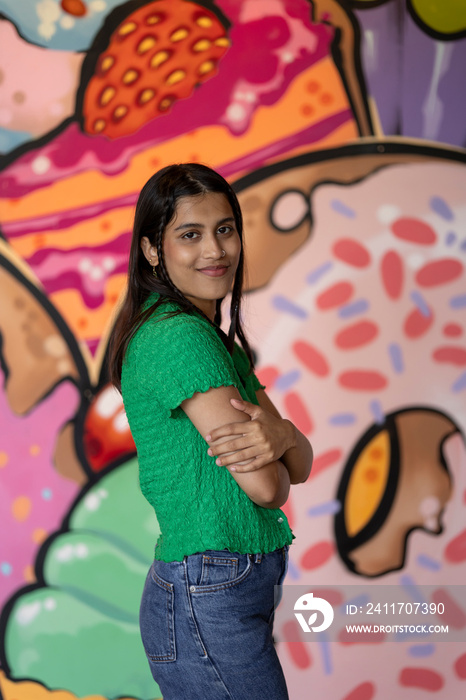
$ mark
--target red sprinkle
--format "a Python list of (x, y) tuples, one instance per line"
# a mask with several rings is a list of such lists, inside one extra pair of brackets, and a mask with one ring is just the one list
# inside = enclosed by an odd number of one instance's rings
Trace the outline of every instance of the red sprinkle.
[(334, 554), (334, 546), (332, 542), (328, 541), (323, 541), (309, 547), (301, 558), (301, 566), (303, 569), (310, 570), (318, 568), (327, 562)]
[(87, 12), (87, 8), (85, 4), (82, 0), (61, 0), (61, 6), (63, 11), (73, 16), (80, 17), (84, 16)]
[(374, 697), (375, 691), (375, 687), (372, 682), (366, 681), (359, 685), (355, 688), (347, 695), (342, 700), (370, 700)]
[(260, 383), (266, 386), (270, 390), (278, 377), (280, 373), (275, 367), (271, 366), (261, 368), (255, 372), (258, 379)]
[(464, 530), (450, 541), (446, 547), (444, 553), (446, 560), (452, 563), (458, 563), (462, 562), (466, 560), (466, 530)]
[(363, 346), (369, 343), (377, 336), (379, 331), (377, 325), (370, 321), (364, 320), (353, 324), (340, 331), (335, 338), (335, 344), (341, 349), (351, 349)]
[(376, 632), (372, 633), (368, 632), (354, 632), (350, 631), (343, 627), (338, 634), (338, 640), (342, 645), (363, 644), (381, 643), (385, 640), (386, 636), (385, 632)]
[(455, 672), (460, 679), (466, 680), (466, 653), (456, 659), (454, 666)]
[(391, 225), (391, 230), (397, 238), (414, 243), (424, 245), (431, 245), (435, 243), (437, 239), (437, 236), (435, 232), (429, 225), (418, 219), (405, 217), (407, 218), (400, 218)]
[(296, 392), (288, 392), (284, 398), (284, 402), (285, 408), (291, 420), (302, 433), (307, 434), (311, 433), (314, 427), (313, 422), (306, 406), (300, 397)]
[(352, 284), (348, 282), (339, 282), (328, 288), (319, 295), (316, 300), (316, 305), (319, 309), (324, 310), (335, 308), (347, 302), (352, 296), (354, 292), (354, 288)]
[(381, 260), (381, 276), (383, 285), (388, 296), (393, 299), (397, 299), (401, 295), (403, 284), (404, 273), (402, 260), (398, 253), (394, 251), (388, 251)]
[(282, 631), (285, 641), (292, 660), (297, 667), (301, 669), (309, 668), (312, 664), (312, 658), (309, 649), (309, 645), (299, 641), (294, 641), (300, 636), (300, 629), (297, 621), (294, 620), (284, 623)]
[(442, 259), (428, 263), (419, 269), (415, 277), (416, 281), (420, 286), (427, 287), (431, 287), (441, 285), (452, 281), (458, 278), (463, 273), (463, 266), (461, 262), (455, 259)]
[(339, 449), (334, 449), (323, 453), (314, 458), (311, 471), (310, 478), (314, 477), (322, 471), (331, 466), (339, 461), (342, 455), (342, 451)]
[(339, 259), (346, 263), (359, 268), (366, 267), (371, 261), (371, 257), (367, 249), (362, 244), (352, 239), (344, 238), (338, 240), (333, 247), (333, 253), (337, 259)]
[(442, 603), (444, 606), (444, 613), (438, 617), (443, 623), (448, 625), (455, 629), (463, 629), (466, 625), (466, 615), (464, 611), (450, 595), (448, 591), (444, 589), (437, 589), (432, 595), (433, 602), (437, 604)]
[(354, 370), (350, 370), (339, 374), (338, 381), (341, 386), (348, 389), (354, 390), (371, 391), (384, 389), (388, 383), (387, 379), (378, 371)]
[(432, 355), (434, 360), (440, 363), (450, 363), (458, 366), (462, 366), (466, 365), (466, 349), (461, 347), (449, 346), (438, 348), (434, 351)]
[(293, 344), (292, 348), (295, 354), (308, 369), (315, 374), (322, 377), (328, 375), (329, 371), (329, 366), (323, 354), (308, 342), (304, 341), (297, 341)]
[(433, 322), (434, 318), (432, 311), (428, 316), (423, 315), (418, 309), (414, 309), (406, 318), (404, 324), (404, 332), (407, 337), (413, 339), (419, 338), (421, 336), (429, 329)]
[(399, 677), (399, 684), (405, 687), (414, 687), (432, 691), (438, 691), (443, 687), (444, 683), (443, 677), (435, 671), (428, 669), (416, 667), (406, 667), (401, 670)]
[(444, 335), (450, 337), (458, 337), (462, 335), (463, 333), (463, 329), (459, 324), (455, 323), (451, 323), (445, 324), (445, 325), (442, 330)]
[(330, 603), (334, 607), (338, 607), (342, 605), (344, 601), (343, 595), (338, 591), (334, 589), (317, 588), (317, 589), (313, 587), (311, 591), (315, 597), (322, 597)]

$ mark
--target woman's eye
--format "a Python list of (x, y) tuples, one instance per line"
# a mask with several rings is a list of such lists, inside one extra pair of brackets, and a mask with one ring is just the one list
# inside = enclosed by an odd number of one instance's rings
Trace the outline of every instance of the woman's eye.
[(182, 237), (183, 239), (187, 239), (191, 240), (195, 238), (198, 234), (196, 232), (192, 231), (187, 231)]
[(229, 226), (223, 226), (218, 229), (218, 233), (222, 235), (224, 235), (230, 233), (232, 230), (233, 229)]

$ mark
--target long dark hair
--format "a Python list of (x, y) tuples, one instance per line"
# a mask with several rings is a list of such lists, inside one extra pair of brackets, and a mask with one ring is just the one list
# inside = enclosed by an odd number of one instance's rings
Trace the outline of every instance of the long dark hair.
[[(168, 165), (156, 173), (149, 179), (142, 189), (137, 202), (129, 260), (127, 292), (110, 336), (108, 363), (110, 379), (117, 388), (121, 388), (121, 374), (123, 359), (129, 343), (137, 330), (152, 314), (157, 307), (168, 301), (175, 301), (179, 307), (179, 311), (171, 312), (170, 316), (184, 312), (190, 314), (201, 314), (212, 324), (231, 354), (237, 336), (250, 361), (251, 369), (254, 365), (252, 352), (246, 339), (241, 324), (240, 313), (244, 266), (242, 213), (235, 192), (221, 175), (204, 165), (193, 163)], [(178, 200), (183, 197), (200, 195), (208, 192), (223, 193), (230, 204), (241, 243), (241, 252), (233, 284), (230, 312), (231, 321), (228, 336), (220, 329), (222, 299), (217, 300), (215, 318), (213, 323), (203, 312), (190, 302), (174, 284), (167, 273), (163, 252), (163, 237), (166, 228), (175, 215)], [(141, 241), (144, 236), (148, 238), (152, 246), (156, 247), (158, 256), (157, 277), (152, 274), (152, 270), (141, 249)], [(146, 309), (142, 307), (152, 291), (159, 294), (158, 300)]]

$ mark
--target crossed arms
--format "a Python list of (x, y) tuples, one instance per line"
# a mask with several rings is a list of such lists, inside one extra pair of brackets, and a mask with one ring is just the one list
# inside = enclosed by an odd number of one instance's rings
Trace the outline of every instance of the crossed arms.
[(234, 386), (210, 388), (206, 393), (197, 393), (182, 403), (181, 407), (208, 444), (209, 454), (216, 457), (219, 468), (227, 468), (242, 490), (258, 505), (268, 508), (277, 508), (283, 505), (288, 497), (290, 485), (306, 481), (311, 469), (313, 454), (309, 441), (290, 421), (282, 419), (278, 411), (262, 389), (255, 392), (260, 406), (244, 401)]

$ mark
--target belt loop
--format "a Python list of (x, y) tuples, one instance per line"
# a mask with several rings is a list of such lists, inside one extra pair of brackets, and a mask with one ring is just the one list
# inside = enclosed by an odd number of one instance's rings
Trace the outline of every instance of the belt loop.
[(256, 564), (260, 564), (262, 560), (262, 553), (256, 553), (255, 558), (255, 562)]

